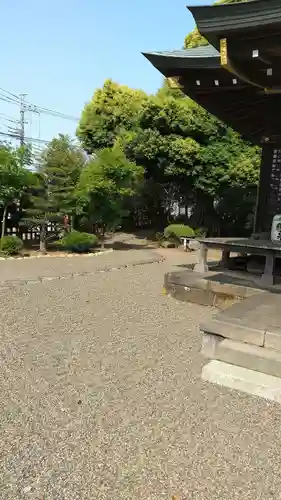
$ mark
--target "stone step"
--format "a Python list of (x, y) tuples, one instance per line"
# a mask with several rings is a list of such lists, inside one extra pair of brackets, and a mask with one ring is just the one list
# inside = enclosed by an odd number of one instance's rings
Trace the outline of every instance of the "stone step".
[(226, 339), (216, 343), (214, 359), (234, 365), (242, 367), (262, 373), (281, 378), (281, 352), (272, 350), (266, 348)]
[(202, 333), (210, 334), (219, 336), (224, 338), (259, 346), (263, 346), (265, 339), (265, 330), (263, 325), (260, 329), (256, 328), (252, 328), (248, 326), (227, 318), (223, 321), (215, 318), (200, 324), (200, 329)]
[(202, 379), (205, 381), (220, 385), (235, 390), (244, 392), (253, 396), (258, 396), (275, 402), (281, 404), (281, 379), (273, 376), (257, 372), (249, 369), (215, 360), (213, 360), (203, 367), (202, 374)]

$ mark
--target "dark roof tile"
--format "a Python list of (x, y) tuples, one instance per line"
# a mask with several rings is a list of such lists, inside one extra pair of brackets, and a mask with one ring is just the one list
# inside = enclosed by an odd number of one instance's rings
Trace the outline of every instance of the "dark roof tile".
[(165, 57), (188, 58), (204, 58), (219, 57), (220, 55), (218, 51), (211, 45), (205, 45), (207, 46), (202, 46), (194, 48), (179, 50), (154, 52), (144, 53), (144, 55), (159, 56)]

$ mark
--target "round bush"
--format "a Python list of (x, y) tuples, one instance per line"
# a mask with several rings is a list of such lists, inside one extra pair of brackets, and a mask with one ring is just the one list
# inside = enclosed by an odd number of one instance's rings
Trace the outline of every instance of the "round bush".
[(192, 238), (195, 236), (194, 232), (192, 228), (186, 225), (182, 224), (172, 224), (168, 226), (167, 226), (164, 231), (164, 235), (166, 239), (175, 239), (180, 240), (181, 237)]
[(3, 252), (7, 255), (17, 255), (23, 247), (23, 243), (21, 239), (18, 237), (10, 235), (6, 236), (2, 237), (4, 238), (0, 238), (0, 247), (2, 251)]
[(67, 234), (60, 240), (57, 242), (60, 247), (66, 250), (77, 253), (85, 253), (90, 251), (90, 250), (98, 245), (98, 239), (96, 235), (83, 232), (72, 231)]

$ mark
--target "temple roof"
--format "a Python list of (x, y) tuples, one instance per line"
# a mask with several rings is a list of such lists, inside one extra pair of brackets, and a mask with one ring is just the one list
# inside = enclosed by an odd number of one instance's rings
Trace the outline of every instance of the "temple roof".
[[(184, 50), (179, 50), (143, 53), (143, 54), (153, 65), (167, 76), (174, 76), (174, 69), (200, 68), (215, 67), (220, 67), (220, 53), (211, 45)], [(173, 70), (171, 75), (166, 75), (165, 71)]]
[(259, 31), (265, 28), (269, 30), (281, 22), (281, 0), (253, 0), (230, 4), (224, 4), (209, 6), (187, 6), (188, 10), (192, 13), (200, 33), (208, 39), (212, 45), (219, 49), (219, 40), (220, 36), (226, 36), (227, 33), (249, 30), (255, 30)]
[(151, 52), (147, 54), (158, 55), (164, 57), (176, 57), (193, 59), (194, 58), (220, 58), (220, 54), (218, 50), (217, 50), (211, 45), (207, 45), (205, 46), (201, 46), (193, 48), (187, 49), (169, 51)]
[(255, 0), (234, 4), (188, 8), (193, 14), (201, 34), (207, 38), (212, 44), (191, 49), (159, 52), (144, 53), (145, 57), (166, 77), (172, 79), (172, 84), (182, 89), (184, 93), (203, 106), (210, 112), (242, 134), (247, 139), (259, 144), (263, 140), (281, 141), (281, 132), (279, 122), (281, 114), (281, 0)]

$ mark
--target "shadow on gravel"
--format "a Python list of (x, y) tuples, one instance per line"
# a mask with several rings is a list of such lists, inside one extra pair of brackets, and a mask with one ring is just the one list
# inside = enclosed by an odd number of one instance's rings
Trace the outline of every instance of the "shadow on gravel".
[(141, 243), (134, 242), (136, 243), (122, 242), (113, 242), (115, 243), (108, 245), (104, 245), (107, 247), (113, 248), (115, 250), (125, 250), (123, 251), (130, 250), (146, 250), (144, 249), (152, 250), (156, 248), (151, 244), (147, 243), (148, 244), (143, 243), (139, 242)]

